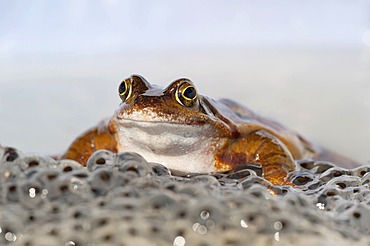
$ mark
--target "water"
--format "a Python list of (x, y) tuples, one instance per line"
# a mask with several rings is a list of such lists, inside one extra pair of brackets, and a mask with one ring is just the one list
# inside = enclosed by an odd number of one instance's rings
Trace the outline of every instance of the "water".
[(115, 154), (105, 150), (96, 152), (90, 159), (86, 168), (73, 161), (66, 160), (56, 161), (50, 158), (37, 155), (26, 155), (16, 149), (2, 146), (0, 150), (0, 244), (6, 245), (137, 245), (141, 243), (147, 245), (228, 245), (232, 246), (241, 245), (369, 245), (370, 217), (369, 195), (370, 167), (364, 166), (353, 169), (344, 169), (336, 167), (330, 163), (307, 161), (299, 161), (297, 170), (289, 175), (289, 179), (295, 186), (274, 186), (261, 177), (261, 167), (254, 165), (246, 165), (222, 174), (173, 176), (170, 170), (160, 164), (148, 163), (139, 155), (132, 153)]

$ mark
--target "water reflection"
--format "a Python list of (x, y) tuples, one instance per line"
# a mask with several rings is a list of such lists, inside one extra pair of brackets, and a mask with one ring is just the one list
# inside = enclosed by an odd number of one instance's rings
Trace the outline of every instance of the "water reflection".
[(186, 242), (185, 238), (181, 236), (177, 236), (174, 240), (173, 242), (173, 246), (184, 246)]

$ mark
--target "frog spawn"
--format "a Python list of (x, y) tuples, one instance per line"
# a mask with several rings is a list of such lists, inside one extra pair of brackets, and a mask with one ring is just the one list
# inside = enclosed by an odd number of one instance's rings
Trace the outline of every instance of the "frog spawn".
[(104, 150), (98, 151), (92, 155), (85, 168), (76, 162), (68, 160), (56, 160), (36, 155), (26, 155), (15, 148), (0, 147), (0, 245), (137, 245), (141, 243), (147, 245), (231, 245), (281, 245), (347, 245), (351, 243), (358, 245), (370, 245), (369, 233), (370, 229), (370, 200), (369, 195), (370, 167), (364, 166), (353, 169), (341, 169), (329, 163), (306, 161), (298, 162), (299, 169), (289, 175), (289, 181), (297, 186), (274, 186), (262, 177), (260, 166), (248, 164), (227, 172), (209, 175), (191, 174), (175, 176), (165, 167), (159, 164), (146, 162), (141, 156), (134, 153), (121, 153), (117, 154)]

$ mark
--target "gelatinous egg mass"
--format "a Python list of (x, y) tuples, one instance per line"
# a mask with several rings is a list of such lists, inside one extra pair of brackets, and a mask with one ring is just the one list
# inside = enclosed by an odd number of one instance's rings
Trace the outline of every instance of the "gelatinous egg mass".
[(225, 246), (248, 245), (370, 245), (370, 167), (362, 166), (355, 169), (343, 169), (326, 162), (300, 161), (297, 170), (289, 174), (289, 181), (295, 186), (274, 186), (262, 177), (262, 172), (259, 166), (246, 164), (228, 172), (206, 175), (181, 173), (169, 170), (161, 164), (148, 162), (138, 154), (126, 152), (117, 154), (104, 150), (93, 153), (85, 168), (75, 161), (65, 160), (56, 161), (50, 158), (36, 155), (27, 155), (16, 149), (0, 146), (0, 245), (20, 245), (24, 246), (51, 245), (170, 245), (179, 246), (196, 245)]

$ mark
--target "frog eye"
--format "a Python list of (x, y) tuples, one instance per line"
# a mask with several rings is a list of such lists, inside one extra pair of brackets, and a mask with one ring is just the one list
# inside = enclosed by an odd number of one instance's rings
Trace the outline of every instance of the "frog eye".
[(120, 97), (123, 100), (121, 101), (126, 101), (130, 96), (132, 91), (132, 87), (131, 80), (129, 79), (125, 79), (127, 80), (122, 81), (120, 85), (119, 86), (118, 90)]
[(188, 107), (192, 107), (195, 103), (197, 99), (198, 95), (196, 89), (192, 84), (185, 82), (178, 87), (176, 95), (176, 100), (182, 105)]

